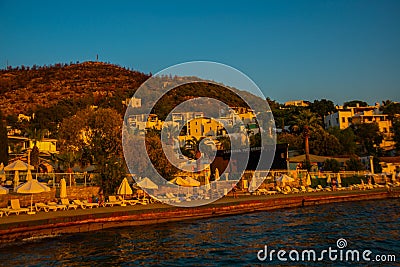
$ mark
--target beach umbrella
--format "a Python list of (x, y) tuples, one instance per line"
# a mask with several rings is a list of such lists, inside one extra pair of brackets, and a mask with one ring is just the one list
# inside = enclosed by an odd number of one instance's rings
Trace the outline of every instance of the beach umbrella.
[(294, 180), (295, 179), (285, 174), (282, 175), (277, 178), (277, 181), (285, 183), (288, 182), (293, 182)]
[(34, 168), (33, 166), (26, 163), (20, 160), (18, 160), (10, 164), (5, 167), (4, 168), (5, 171), (22, 171), (33, 170)]
[(9, 193), (9, 189), (4, 187), (0, 186), (0, 194), (8, 194)]
[(19, 182), (19, 171), (15, 171), (14, 180), (14, 192), (18, 186)]
[(175, 184), (182, 186), (191, 186), (189, 182), (181, 177), (176, 177), (168, 182)]
[[(118, 189), (117, 194), (123, 196), (123, 200), (125, 195), (131, 195), (133, 193), (132, 189), (129, 184), (127, 178), (124, 178), (121, 183)], [(121, 206), (125, 205), (127, 204), (122, 203)]]
[(26, 181), (32, 180), (32, 175), (31, 170), (28, 169), (26, 177)]
[(2, 182), (6, 181), (6, 177), (4, 169), (4, 165), (2, 162), (0, 165), (0, 181)]
[(146, 189), (158, 189), (158, 185), (153, 182), (147, 177), (144, 178), (140, 181), (137, 183), (135, 184), (141, 188)]
[(331, 176), (329, 173), (327, 176), (327, 184), (331, 184)]
[(282, 175), (277, 178), (277, 181), (282, 183), (282, 186), (285, 186), (286, 183), (289, 183), (294, 181), (294, 178), (291, 177), (285, 174)]
[(35, 214), (35, 212), (33, 210), (33, 194), (45, 192), (49, 192), (50, 190), (50, 188), (43, 184), (39, 182), (35, 179), (33, 179), (17, 187), (16, 190), (17, 193), (27, 194), (31, 194), (31, 203), (30, 212), (27, 214)]
[(216, 181), (220, 180), (220, 176), (218, 168), (216, 168), (215, 171), (215, 181)]
[(62, 178), (60, 182), (60, 198), (67, 198), (67, 189), (66, 182), (65, 178)]
[(249, 190), (252, 191), (256, 190), (257, 188), (257, 183), (255, 175), (254, 175), (251, 180)]
[(187, 178), (186, 176), (185, 180), (188, 182), (189, 186), (195, 187), (200, 186), (200, 182), (193, 178), (188, 176)]
[(307, 186), (311, 186), (312, 182), (311, 184), (311, 177), (309, 173), (307, 175), (306, 184)]
[(205, 176), (205, 188), (207, 191), (211, 189), (210, 180), (210, 175), (206, 175), (208, 176)]
[(341, 184), (341, 177), (339, 173), (337, 175), (337, 183), (340, 184)]

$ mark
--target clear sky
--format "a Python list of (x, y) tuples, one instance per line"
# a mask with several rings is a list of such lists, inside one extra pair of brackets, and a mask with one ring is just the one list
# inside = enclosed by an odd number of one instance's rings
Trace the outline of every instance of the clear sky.
[(284, 0), (270, 1), (59, 1), (0, 1), (0, 68), (5, 68), (7, 63), (12, 66), (23, 65), (28, 66), (94, 60), (99, 53), (99, 60), (153, 73), (175, 64), (195, 60), (206, 60), (220, 62), (239, 69), (255, 81), (265, 95), (280, 102), (297, 99), (311, 100), (325, 98), (340, 104), (347, 100), (359, 99), (371, 103), (388, 99), (400, 101), (400, 1), (369, 0), (317, 1)]

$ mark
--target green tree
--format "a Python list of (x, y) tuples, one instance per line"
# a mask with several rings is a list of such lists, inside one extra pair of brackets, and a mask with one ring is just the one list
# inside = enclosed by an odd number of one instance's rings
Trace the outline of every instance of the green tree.
[(231, 145), (230, 138), (227, 136), (219, 136), (215, 139), (217, 139), (219, 147), (219, 149), (225, 150), (229, 150), (231, 149)]
[(80, 162), (92, 159), (97, 169), (98, 173), (97, 180), (101, 188), (105, 194), (114, 194), (117, 187), (124, 177), (127, 171), (123, 160), (121, 140), (122, 120), (121, 116), (114, 109), (104, 109), (100, 108), (96, 110), (88, 109), (80, 111), (72, 117), (64, 120), (59, 131), (59, 135), (62, 152), (70, 153), (74, 153), (79, 156)]
[(285, 132), (284, 132), (277, 134), (277, 143), (282, 144), (282, 143), (286, 143), (290, 145), (289, 146), (290, 150), (302, 150), (303, 148), (303, 138), (300, 136), (293, 134)]
[(356, 152), (356, 137), (352, 128), (349, 127), (345, 129), (341, 130), (337, 127), (330, 127), (328, 131), (329, 133), (337, 138), (340, 144), (340, 154), (345, 155), (354, 155)]
[(346, 161), (346, 169), (349, 171), (361, 171), (365, 169), (365, 167), (359, 159), (355, 157), (351, 157), (350, 159)]
[(379, 129), (378, 125), (375, 123), (363, 123), (361, 124), (353, 125), (354, 129), (354, 134), (355, 132), (357, 142), (360, 144), (360, 153), (366, 155), (377, 155), (379, 150), (379, 147), (383, 140), (383, 136)]
[(392, 127), (393, 135), (394, 133), (393, 139), (395, 143), (396, 149), (398, 152), (399, 154), (400, 150), (400, 120), (398, 119), (397, 119), (393, 121), (393, 125)]
[(389, 102), (389, 103), (385, 105), (382, 107), (382, 111), (383, 113), (388, 115), (389, 119), (393, 121), (396, 115), (400, 114), (400, 103)]
[(0, 110), (0, 163), (2, 163), (5, 165), (9, 164), (8, 163), (8, 143), (7, 130), (5, 122), (4, 122), (2, 113)]
[(331, 171), (336, 173), (340, 171), (340, 164), (337, 160), (333, 159), (328, 159), (324, 161), (323, 167), (324, 171)]
[(312, 136), (310, 138), (310, 150), (312, 154), (327, 156), (332, 156), (340, 154), (341, 150), (341, 145), (338, 139), (333, 135), (323, 129), (323, 128), (319, 127), (321, 128), (316, 128), (313, 132)]
[(335, 112), (336, 110), (334, 103), (330, 100), (322, 99), (320, 100), (314, 100), (314, 101), (310, 106), (310, 110), (314, 113), (318, 114), (319, 118), (320, 118), (320, 122), (323, 122), (325, 116), (332, 112)]
[(346, 102), (345, 102), (343, 106), (346, 108), (347, 107), (356, 107), (357, 105), (357, 104), (361, 107), (367, 107), (368, 105), (369, 104), (364, 101), (358, 100), (354, 100)]

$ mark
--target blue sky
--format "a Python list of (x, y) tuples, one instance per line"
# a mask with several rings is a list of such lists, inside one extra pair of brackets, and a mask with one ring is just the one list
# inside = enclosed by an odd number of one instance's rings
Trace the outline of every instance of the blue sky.
[(311, 100), (325, 98), (332, 100), (338, 105), (347, 100), (360, 99), (371, 103), (388, 99), (400, 101), (400, 1), (370, 1), (366, 0), (318, 1), (153, 1), (73, 1), (0, 1), (0, 68), (5, 68), (8, 60), (8, 65), (39, 65), (94, 60), (99, 53), (99, 60), (132, 68), (145, 72), (155, 73), (169, 66), (187, 61), (200, 60), (216, 61), (238, 69), (250, 77), (258, 85), (265, 95), (281, 102), (293, 99)]

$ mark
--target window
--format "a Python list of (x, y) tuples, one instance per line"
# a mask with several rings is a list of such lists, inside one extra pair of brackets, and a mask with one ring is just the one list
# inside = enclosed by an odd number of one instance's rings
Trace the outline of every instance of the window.
[(347, 121), (345, 119), (347, 118), (343, 117), (342, 118), (342, 123), (345, 123)]

